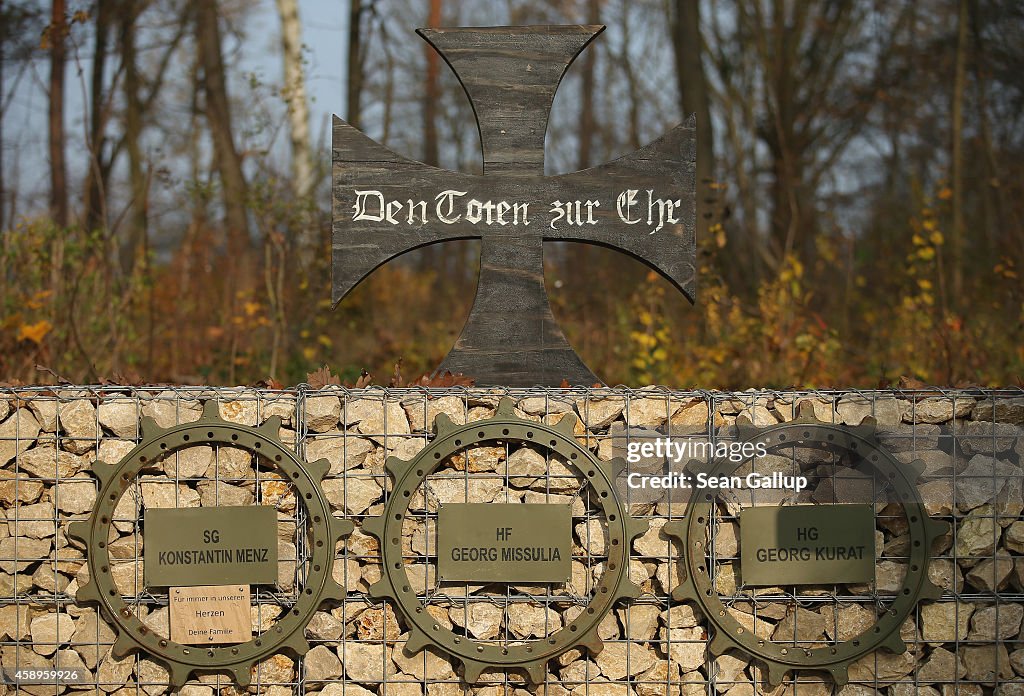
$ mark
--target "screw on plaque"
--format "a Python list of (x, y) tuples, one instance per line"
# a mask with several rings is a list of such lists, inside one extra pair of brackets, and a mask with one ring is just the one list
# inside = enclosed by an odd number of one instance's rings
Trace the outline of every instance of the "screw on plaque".
[[(576, 418), (570, 413), (553, 426), (516, 417), (511, 399), (501, 398), (494, 417), (457, 426), (443, 412), (434, 419), (435, 438), (409, 462), (391, 455), (384, 465), (394, 484), (381, 516), (365, 519), (361, 530), (379, 540), (383, 558), (381, 578), (368, 589), (371, 598), (392, 600), (410, 628), (404, 652), (412, 656), (430, 645), (461, 663), (465, 682), (476, 683), (485, 669), (522, 670), (533, 685), (543, 682), (547, 661), (579, 645), (593, 654), (597, 654), (604, 646), (597, 627), (617, 601), (637, 598), (641, 591), (628, 577), (629, 548), (633, 539), (647, 531), (648, 522), (630, 516), (617, 491), (614, 478), (625, 468), (625, 460), (600, 461), (576, 441), (574, 430)], [(455, 454), (485, 442), (519, 443), (556, 453), (581, 472), (588, 485), (592, 486), (607, 521), (610, 543), (606, 569), (585, 612), (546, 638), (507, 646), (484, 643), (459, 636), (435, 621), (412, 590), (400, 544), (391, 543), (402, 536), (402, 525), (414, 493), (432, 473)]]
[[(110, 654), (117, 660), (137, 652), (147, 653), (168, 670), (171, 687), (180, 687), (195, 673), (221, 673), (229, 675), (240, 687), (249, 687), (253, 667), (281, 650), (297, 657), (310, 650), (303, 631), (315, 612), (324, 602), (344, 600), (345, 592), (332, 576), (336, 544), (354, 530), (351, 520), (335, 518), (320, 484), (330, 468), (326, 458), (311, 463), (303, 462), (278, 438), (282, 419), (274, 415), (257, 428), (221, 420), (215, 398), (205, 403), (202, 417), (195, 422), (160, 428), (152, 418), (143, 418), (141, 441), (114, 466), (97, 460), (90, 471), (99, 480), (97, 504), (87, 520), (71, 522), (67, 534), (85, 545), (90, 580), (77, 590), (77, 602), (95, 605), (117, 633)], [(310, 512), (310, 538), (327, 542), (313, 545), (304, 590), (290, 611), (279, 620), (273, 632), (266, 632), (245, 643), (226, 647), (193, 649), (156, 635), (133, 613), (119, 591), (109, 570), (108, 540), (119, 500), (127, 491), (128, 485), (141, 471), (180, 450), (199, 445), (231, 446), (265, 458), (287, 474)]]
[[(705, 539), (714, 514), (718, 489), (707, 489), (704, 495), (691, 496), (684, 519), (666, 522), (664, 533), (681, 541), (684, 551), (681, 563), (680, 583), (672, 592), (673, 600), (694, 602), (715, 629), (707, 650), (713, 656), (719, 656), (730, 650), (736, 650), (765, 665), (767, 681), (770, 686), (781, 685), (786, 673), (795, 670), (821, 671), (830, 674), (836, 686), (848, 683), (850, 665), (880, 648), (900, 654), (908, 649), (900, 634), (900, 629), (921, 599), (938, 599), (943, 592), (928, 577), (932, 541), (948, 532), (948, 523), (930, 519), (917, 487), (917, 481), (923, 471), (923, 463), (902, 464), (878, 443), (874, 418), (868, 417), (856, 428), (816, 421), (810, 404), (804, 403), (794, 421), (758, 429), (744, 417), (736, 419), (740, 440), (764, 443), (767, 450), (791, 447), (799, 443), (813, 447), (828, 446), (854, 453), (888, 481), (899, 495), (908, 521), (910, 560), (901, 588), (894, 597), (891, 607), (874, 625), (857, 635), (834, 645), (798, 651), (759, 638), (733, 618), (718, 595), (701, 540)], [(720, 458), (708, 469), (712, 476), (727, 476), (744, 464)]]

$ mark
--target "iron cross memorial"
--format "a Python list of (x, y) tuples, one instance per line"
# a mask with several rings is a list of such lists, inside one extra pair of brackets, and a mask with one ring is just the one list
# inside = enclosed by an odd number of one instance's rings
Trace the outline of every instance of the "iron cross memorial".
[(569, 64), (605, 27), (574, 25), (435, 29), (418, 31), (443, 57), (463, 85), (475, 113), (483, 150), (483, 174), (479, 176), (440, 169), (400, 156), (338, 118), (333, 123), (333, 301), (335, 306), (365, 277), (388, 260), (413, 249), (449, 240), (481, 239), (481, 257), (477, 291), (466, 326), (439, 369), (468, 375), (483, 385), (525, 386), (569, 384), (590, 385), (599, 381), (570, 346), (552, 315), (543, 281), (543, 242), (568, 241), (601, 245), (629, 254), (662, 274), (692, 302), (695, 290), (695, 123), (693, 117), (654, 142), (612, 162), (570, 174), (548, 177), (544, 176), (544, 148), (547, 123), (555, 91)]

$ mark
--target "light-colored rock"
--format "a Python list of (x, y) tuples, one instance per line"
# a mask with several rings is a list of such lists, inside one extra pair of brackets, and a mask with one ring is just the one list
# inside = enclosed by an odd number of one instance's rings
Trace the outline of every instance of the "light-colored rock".
[(655, 638), (661, 611), (657, 605), (636, 603), (617, 610), (618, 617), (624, 631), (623, 635), (630, 640), (649, 640)]
[(317, 645), (306, 654), (303, 661), (306, 680), (310, 682), (319, 682), (334, 679), (341, 676), (343, 671), (341, 662), (335, 652), (324, 645)]
[(1003, 552), (997, 552), (994, 557), (983, 560), (972, 568), (966, 575), (967, 582), (977, 588), (986, 592), (997, 592), (1005, 588), (1009, 581), (1014, 568), (1014, 560), (1010, 555)]
[(72, 646), (78, 651), (89, 669), (95, 669), (98, 662), (103, 658), (109, 644), (113, 642), (115, 636), (113, 631), (105, 620), (98, 619), (95, 609), (84, 609), (81, 614), (75, 621), (76, 629), (71, 641)]
[(922, 639), (933, 644), (966, 640), (969, 630), (970, 620), (974, 610), (974, 605), (966, 602), (946, 602), (921, 603), (920, 610)]
[(1024, 425), (1024, 398), (1014, 398), (994, 397), (994, 398), (978, 402), (971, 412), (971, 419), (978, 421), (989, 421), (1019, 425)]
[(607, 544), (607, 534), (604, 523), (600, 520), (596, 519), (589, 519), (591, 520), (581, 521), (575, 525), (576, 536), (580, 546), (591, 556), (599, 556), (606, 554)]
[(379, 606), (374, 606), (360, 612), (356, 620), (357, 637), (361, 640), (372, 641), (396, 641), (402, 633), (397, 616), (389, 604), (384, 604)]
[(210, 446), (202, 445), (182, 449), (167, 457), (162, 463), (164, 472), (171, 478), (190, 479), (201, 477), (215, 465), (215, 450)]
[(430, 481), (429, 486), (433, 501), (441, 503), (463, 503), (468, 502), (483, 503), (496, 501), (500, 497), (503, 501), (503, 482), (500, 478), (488, 477), (469, 477), (467, 482), (465, 475), (437, 477)]
[[(147, 509), (160, 508), (198, 507), (200, 504), (201, 494), (183, 484), (177, 484), (170, 480), (162, 480), (152, 479), (143, 481), (140, 485), (143, 503)], [(214, 505), (204, 500), (203, 505)], [(227, 484), (221, 484), (222, 487)]]
[(57, 420), (58, 404), (57, 400), (51, 397), (39, 397), (30, 400), (28, 406), (39, 425), (41, 431), (49, 433), (54, 433), (57, 429)]
[(972, 420), (959, 423), (956, 433), (957, 439), (964, 454), (969, 457), (978, 454), (992, 455), (997, 453), (1008, 452), (1014, 448), (1017, 438), (1024, 437), (1024, 430), (1020, 426), (1002, 422), (976, 421)]
[(535, 637), (542, 638), (561, 628), (562, 624), (560, 615), (554, 610), (541, 606), (517, 602), (509, 605), (507, 613), (507, 628), (518, 637), (523, 638)]
[(355, 424), (356, 430), (379, 444), (384, 444), (385, 435), (390, 436), (411, 434), (408, 416), (398, 400), (391, 399), (363, 397), (347, 400), (343, 405), (341, 419), (346, 428)]
[(796, 641), (802, 643), (823, 640), (826, 626), (826, 618), (817, 612), (797, 607), (794, 611), (790, 612), (776, 625), (773, 635), (773, 640), (777, 642), (785, 642)]
[(350, 476), (346, 478), (324, 479), (322, 486), (333, 509), (341, 510), (350, 515), (363, 513), (383, 496), (383, 490), (376, 479), (359, 476)]
[(17, 501), (24, 503), (32, 503), (38, 500), (44, 488), (42, 481), (25, 475), (18, 475), (8, 470), (0, 469), (0, 506), (7, 507), (11, 506)]
[(602, 674), (612, 680), (620, 680), (628, 676), (635, 675), (648, 669), (654, 664), (657, 658), (654, 652), (646, 646), (633, 642), (608, 642), (594, 660), (600, 669)]
[(340, 397), (328, 394), (307, 397), (304, 401), (303, 419), (308, 431), (322, 433), (336, 428), (341, 418), (342, 406)]
[(910, 404), (903, 416), (903, 421), (907, 423), (927, 423), (934, 424), (945, 423), (955, 418), (963, 418), (970, 414), (975, 404), (975, 400), (969, 397), (930, 397)]
[(778, 423), (778, 418), (767, 408), (761, 404), (753, 404), (742, 409), (738, 415), (738, 418), (742, 418), (748, 421), (756, 427), (767, 427)]
[(670, 628), (663, 626), (659, 632), (659, 639), (666, 642), (669, 659), (680, 667), (684, 673), (692, 671), (704, 664), (706, 657), (707, 634), (702, 627), (690, 627)]
[(432, 680), (443, 680), (454, 679), (455, 675), (451, 663), (446, 659), (429, 647), (414, 655), (410, 656), (406, 654), (400, 640), (396, 646), (392, 656), (394, 661), (405, 675), (410, 675), (420, 681), (425, 679)]
[(59, 405), (58, 412), (60, 427), (68, 436), (62, 440), (62, 448), (77, 454), (82, 454), (94, 448), (98, 437), (100, 433), (96, 409), (91, 402), (85, 399), (76, 399), (69, 402), (64, 402)]
[(659, 618), (662, 624), (673, 629), (678, 628), (687, 628), (699, 626), (703, 621), (703, 617), (698, 609), (689, 603), (676, 603), (669, 609), (661, 613)]
[[(374, 696), (374, 692), (370, 691), (359, 685), (349, 682), (336, 682), (328, 684), (319, 692), (320, 696)], [(389, 683), (387, 689), (387, 695), (392, 696), (392, 684)]]
[(91, 512), (95, 504), (97, 492), (95, 481), (87, 480), (62, 482), (54, 491), (57, 507), (62, 513), (74, 514)]
[(1001, 643), (979, 646), (961, 646), (960, 655), (966, 672), (965, 676), (967, 680), (990, 685), (994, 684), (997, 679), (1008, 679), (1013, 676), (1013, 672), (1005, 645)]
[(919, 682), (926, 684), (950, 682), (963, 678), (965, 674), (965, 669), (959, 658), (952, 652), (940, 647), (935, 647), (919, 670), (917, 675)]
[(978, 454), (973, 457), (962, 471), (958, 473), (955, 483), (954, 499), (959, 509), (964, 512), (970, 511), (992, 500), (1002, 487), (1009, 476), (1021, 474), (1019, 470), (1011, 464), (998, 461), (986, 455)]
[(663, 528), (667, 520), (663, 519), (652, 519), (646, 532), (634, 540), (633, 545), (635, 551), (639, 556), (660, 559), (670, 557), (678, 559), (681, 549), (679, 541), (663, 532)]
[(971, 629), (967, 639), (974, 641), (988, 641), (1008, 639), (1015, 636), (1020, 632), (1022, 620), (1024, 616), (1024, 606), (1012, 603), (1005, 603), (1000, 605), (981, 608), (977, 609), (971, 617)]
[(306, 443), (306, 459), (311, 462), (326, 458), (330, 463), (329, 476), (336, 476), (347, 470), (363, 465), (367, 455), (374, 449), (373, 443), (368, 439), (334, 431), (329, 431), (320, 436), (308, 439)]
[(479, 602), (471, 602), (463, 606), (453, 607), (448, 613), (453, 624), (464, 628), (474, 637), (481, 640), (491, 639), (498, 635), (502, 623), (504, 611), (500, 606), (494, 604)]
[(909, 404), (905, 401), (889, 397), (880, 397), (874, 398), (858, 395), (848, 395), (842, 397), (836, 407), (839, 418), (843, 424), (854, 426), (859, 424), (867, 417), (873, 417), (879, 425), (888, 426), (896, 425), (901, 422)]
[(65, 613), (49, 613), (38, 616), (31, 621), (32, 649), (40, 655), (48, 656), (53, 655), (57, 650), (59, 646), (70, 642), (75, 632), (76, 628), (72, 617)]
[(626, 683), (609, 682), (602, 679), (588, 679), (583, 683), (573, 688), (571, 692), (572, 696), (635, 696), (635, 693), (630, 685)]
[(73, 477), (84, 467), (85, 462), (82, 458), (64, 450), (58, 450), (51, 445), (43, 445), (24, 452), (18, 459), (18, 465), (21, 473), (27, 473), (40, 478), (49, 479), (59, 478), (64, 479)]
[(824, 629), (828, 637), (833, 640), (844, 641), (850, 640), (862, 634), (876, 623), (878, 618), (875, 612), (860, 604), (854, 603), (839, 604), (834, 616), (832, 606), (821, 608), (820, 614), (824, 622)]
[(917, 662), (916, 657), (912, 652), (893, 654), (882, 651), (876, 651), (851, 664), (849, 670), (850, 681), (869, 682), (873, 683), (877, 680), (896, 680), (906, 676), (914, 670)]
[(260, 421), (259, 414), (259, 400), (254, 392), (251, 399), (246, 397), (249, 395), (240, 395), (239, 398), (218, 401), (218, 411), (221, 418), (226, 421), (252, 427), (258, 425)]
[(592, 398), (577, 400), (576, 409), (580, 416), (581, 420), (588, 430), (598, 430), (609, 425), (621, 415), (625, 406), (625, 400), (620, 396), (613, 396), (605, 398)]
[(631, 399), (627, 405), (625, 419), (627, 427), (658, 427), (667, 421), (680, 405), (678, 401), (671, 399), (666, 396), (655, 395), (651, 396)]
[(35, 539), (42, 539), (54, 536), (56, 531), (55, 514), (55, 509), (52, 503), (45, 502), (29, 505), (19, 505), (6, 511), (6, 521), (11, 535), (27, 537)]
[(30, 637), (30, 621), (31, 617), (28, 605), (24, 604), (10, 604), (0, 607), (0, 641), (12, 640), (21, 641)]
[(1009, 658), (1011, 666), (1018, 675), (1024, 675), (1024, 648), (1021, 648), (1009, 653)]
[(405, 400), (402, 405), (408, 417), (413, 432), (420, 432), (432, 430), (435, 418), (440, 414), (445, 414), (454, 424), (461, 425), (466, 423), (467, 408), (462, 398), (455, 396), (444, 396), (436, 398), (427, 398), (419, 397)]
[(109, 397), (102, 402), (97, 409), (97, 416), (100, 424), (119, 438), (134, 439), (137, 435), (139, 416), (136, 406), (136, 399), (121, 397)]
[(940, 696), (938, 690), (932, 687), (922, 685), (911, 682), (898, 682), (889, 687), (889, 692), (890, 696)]
[(994, 550), (996, 541), (999, 537), (1000, 530), (994, 517), (995, 513), (993, 507), (989, 505), (984, 505), (971, 511), (967, 516), (963, 518), (957, 531), (955, 546), (955, 553), (958, 559), (967, 559), (990, 556)]
[(179, 397), (174, 391), (166, 390), (143, 402), (142, 409), (142, 415), (153, 419), (160, 428), (167, 429), (174, 425), (194, 422), (202, 416), (202, 404), (197, 400)]
[(169, 690), (169, 673), (163, 665), (145, 657), (141, 657), (134, 669), (137, 684), (141, 687), (142, 691), (152, 696), (165, 693)]
[(7, 573), (21, 572), (37, 560), (48, 558), (52, 544), (52, 538), (37, 539), (26, 537), (9, 536), (0, 540), (0, 569)]
[[(205, 507), (222, 506), (246, 506), (254, 503), (254, 493), (247, 488), (219, 481), (203, 480), (197, 484), (201, 505)], [(178, 507), (183, 507), (179, 502)], [(145, 488), (143, 494), (145, 498)]]
[(504, 472), (505, 452), (505, 446), (496, 446), (492, 447), (473, 447), (452, 456), (450, 460), (451, 466), (458, 471), (467, 471), (471, 473), (492, 472)]
[(282, 654), (276, 654), (254, 666), (251, 671), (252, 681), (264, 684), (286, 684), (292, 681), (295, 675), (295, 664), (291, 659)]
[(392, 649), (382, 644), (352, 642), (347, 641), (338, 647), (338, 654), (341, 660), (346, 676), (356, 682), (369, 683), (378, 683), (396, 673), (395, 665), (392, 659)]
[(1006, 547), (1008, 551), (1011, 551), (1017, 554), (1024, 554), (1024, 521), (1019, 520), (1012, 523), (1002, 535), (1002, 546)]
[(111, 656), (108, 648), (106, 654), (100, 659), (97, 675), (97, 681), (100, 688), (104, 691), (109, 693), (115, 691), (126, 683), (133, 671), (135, 660), (134, 656), (130, 656), (118, 661)]
[(254, 457), (250, 452), (240, 448), (223, 446), (217, 449), (214, 461), (207, 469), (204, 475), (208, 479), (224, 481), (243, 481), (255, 479), (255, 471), (253, 467)]

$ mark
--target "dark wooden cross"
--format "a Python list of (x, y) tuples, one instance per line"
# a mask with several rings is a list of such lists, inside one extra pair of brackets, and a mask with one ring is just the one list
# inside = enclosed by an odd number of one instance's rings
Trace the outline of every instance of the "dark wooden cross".
[(555, 91), (570, 63), (604, 28), (603, 26), (554, 26), (422, 29), (417, 32), (438, 51), (458, 77), (474, 109), (482, 143), (484, 175), (478, 176), (435, 168), (398, 155), (335, 116), (333, 123), (333, 301), (335, 306), (366, 276), (391, 258), (429, 244), (462, 239), (481, 239), (479, 282), (470, 315), (457, 342), (438, 369), (464, 373), (484, 385), (522, 386), (596, 383), (596, 377), (569, 345), (551, 312), (543, 280), (543, 241), (573, 241), (599, 245), (625, 252), (661, 273), (692, 302), (695, 291), (695, 122), (693, 117), (651, 144), (609, 163), (562, 176), (544, 177), (544, 147), (548, 118)]

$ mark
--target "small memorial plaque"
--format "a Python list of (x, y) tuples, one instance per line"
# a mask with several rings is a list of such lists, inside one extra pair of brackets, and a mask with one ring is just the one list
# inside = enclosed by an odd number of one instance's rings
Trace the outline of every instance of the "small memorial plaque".
[(518, 504), (469, 503), (443, 505), (439, 508), (437, 529), (438, 570), (441, 581), (491, 582), (563, 583), (569, 580), (572, 544), (570, 505), (553, 504)]
[(186, 587), (174, 588), (169, 592), (170, 640), (182, 644), (208, 644), (248, 642), (252, 637), (252, 622), (250, 610), (250, 589), (248, 585)]
[(176, 509), (148, 509), (145, 514), (144, 575), (147, 587), (276, 583), (278, 577), (277, 558), (277, 517), (275, 508), (264, 506), (236, 506)]
[(873, 581), (875, 568), (875, 528), (873, 507), (869, 505), (837, 504), (833, 505), (812, 505), (757, 507), (742, 509), (740, 517), (741, 576), (744, 584), (750, 586), (769, 586), (864, 583)]

